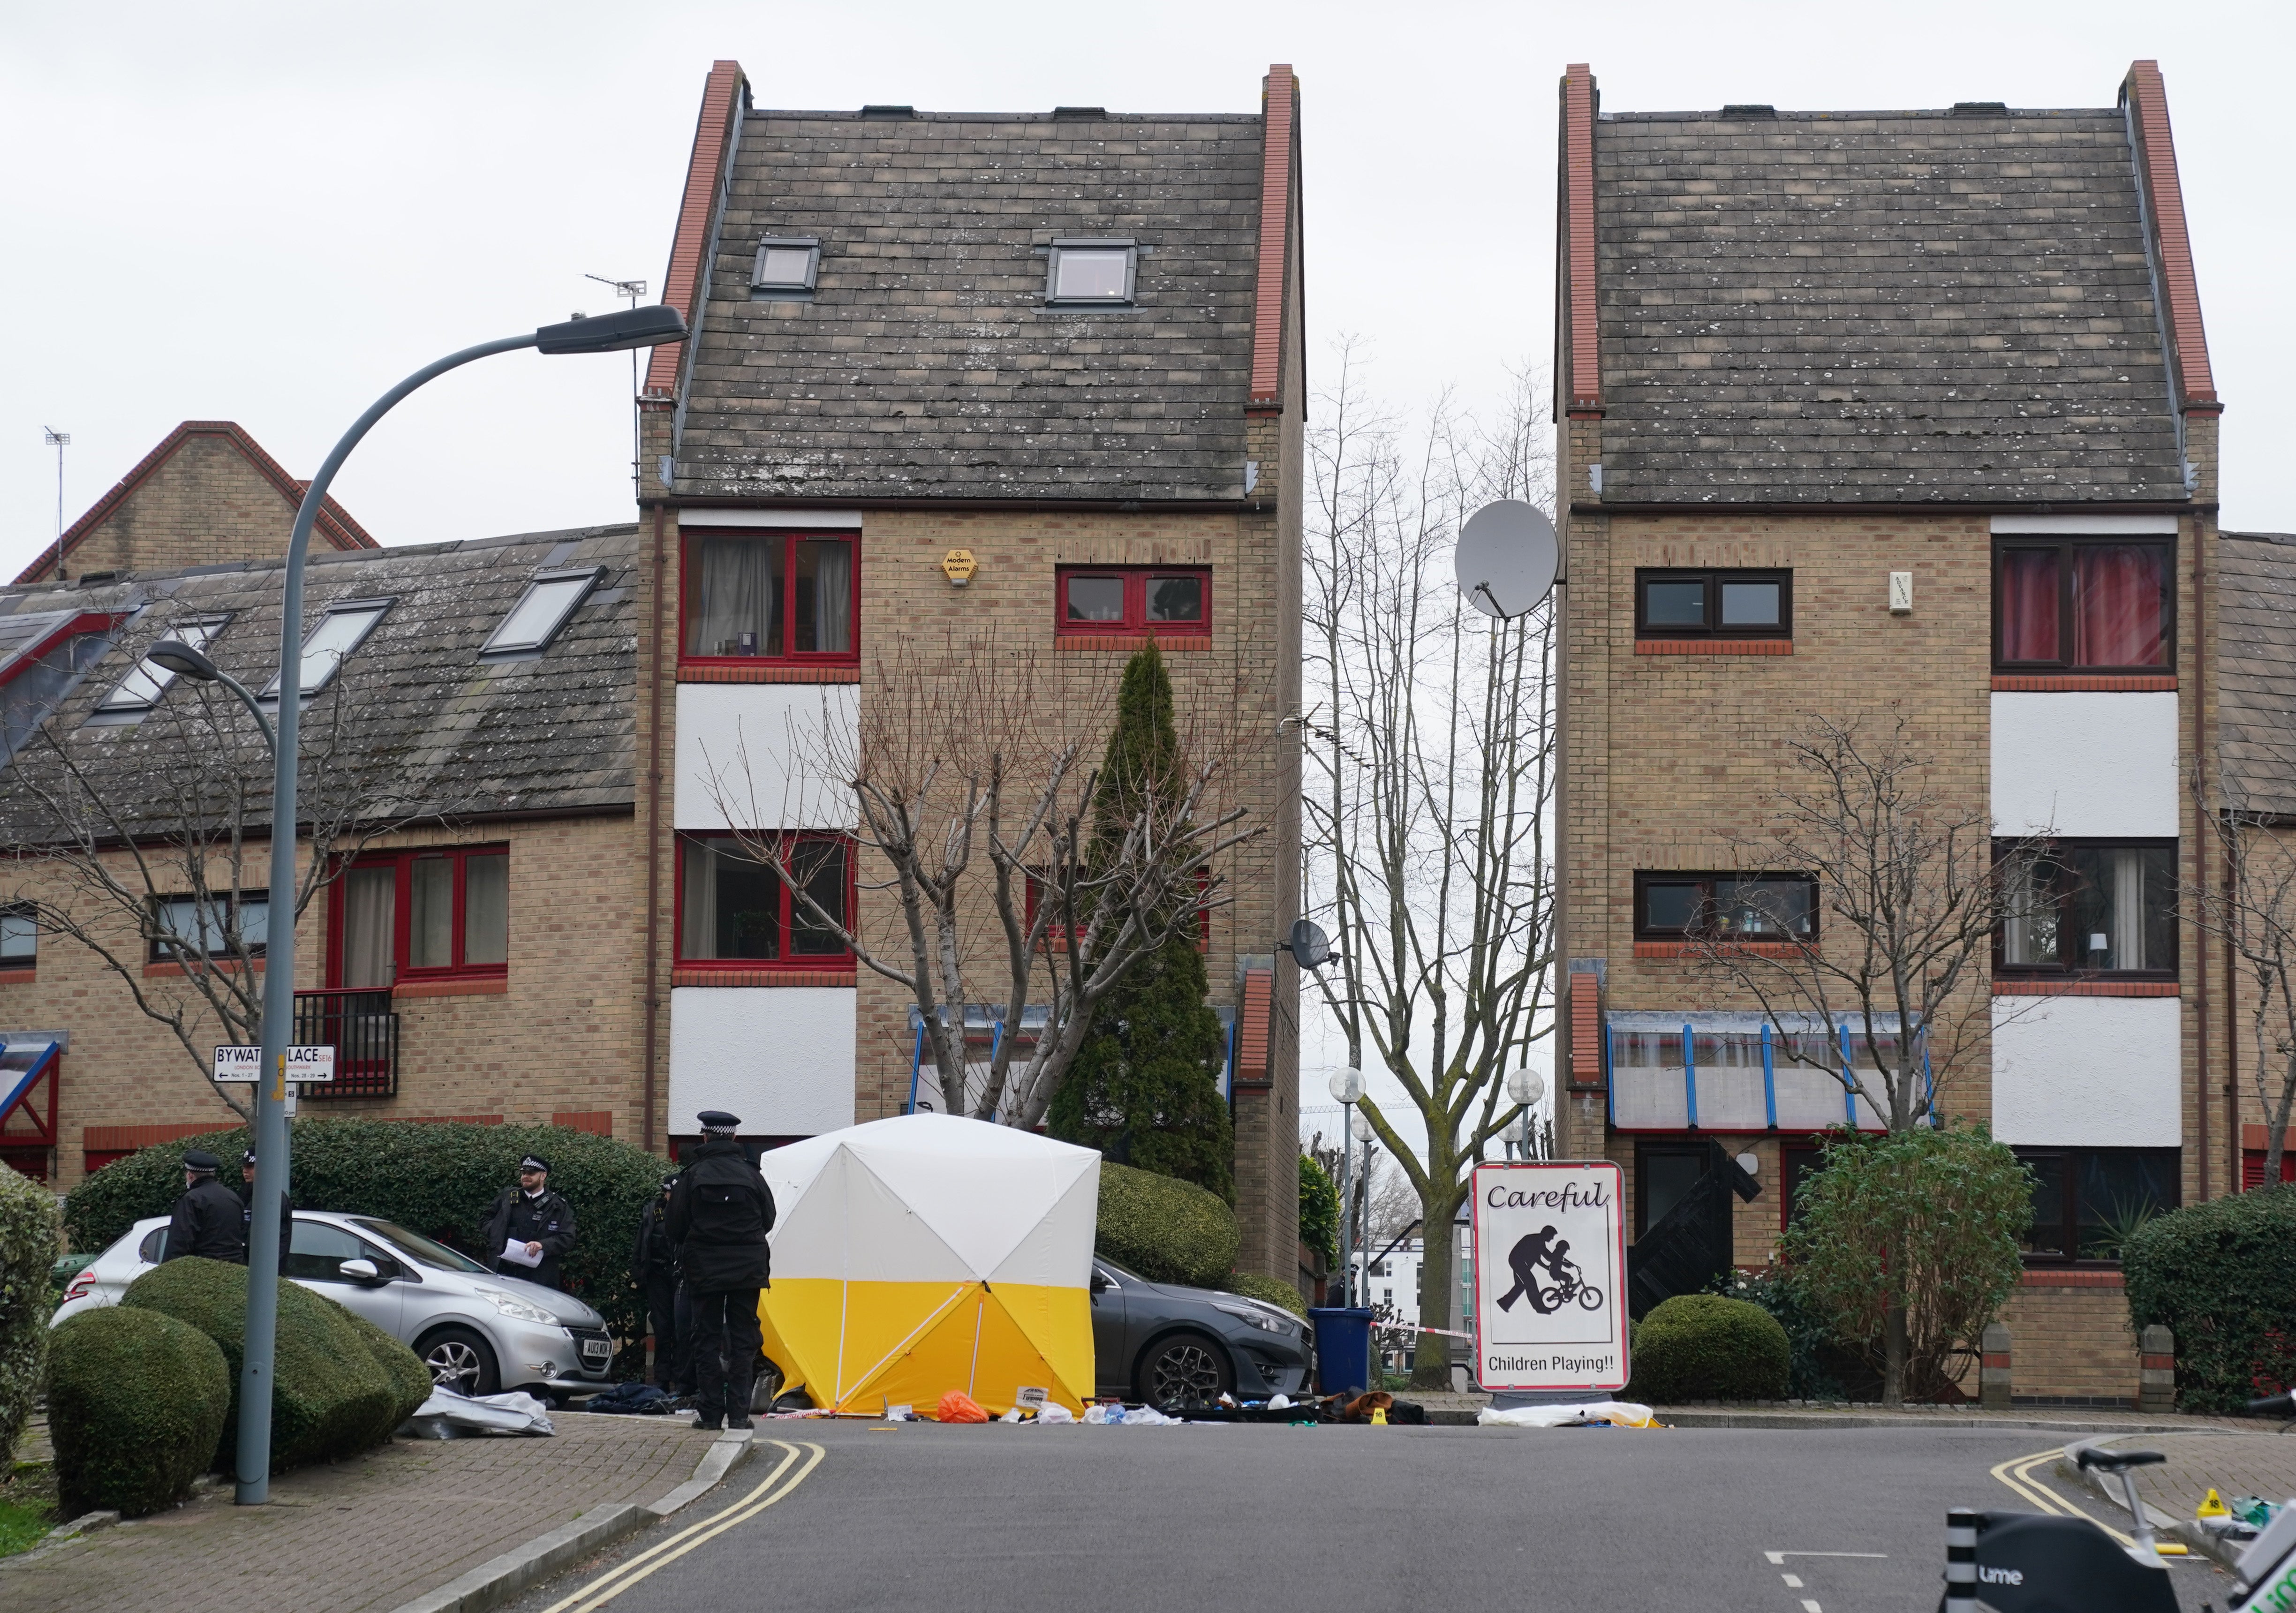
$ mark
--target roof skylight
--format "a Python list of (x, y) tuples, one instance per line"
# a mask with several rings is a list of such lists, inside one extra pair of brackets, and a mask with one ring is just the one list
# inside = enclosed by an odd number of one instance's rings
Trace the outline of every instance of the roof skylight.
[(1047, 290), (1048, 304), (1128, 305), (1134, 299), (1136, 257), (1136, 243), (1128, 240), (1063, 240), (1052, 242)]
[(524, 594), (481, 648), (481, 654), (537, 651), (548, 647), (600, 578), (600, 569), (594, 567), (573, 570), (543, 572), (534, 577)]
[[(144, 710), (155, 705), (177, 674), (145, 659), (98, 705), (97, 711), (108, 713)], [(174, 624), (168, 635), (202, 651), (220, 633), (227, 618), (219, 618)]]
[[(299, 657), (300, 692), (307, 696), (322, 691), (332, 681), (344, 660), (357, 649), (394, 602), (387, 598), (337, 602), (305, 639)], [(280, 692), (280, 678), (275, 675), (261, 693), (263, 700), (277, 699)]]
[(817, 237), (768, 237), (760, 241), (753, 269), (752, 291), (763, 293), (808, 293), (816, 290), (821, 251)]

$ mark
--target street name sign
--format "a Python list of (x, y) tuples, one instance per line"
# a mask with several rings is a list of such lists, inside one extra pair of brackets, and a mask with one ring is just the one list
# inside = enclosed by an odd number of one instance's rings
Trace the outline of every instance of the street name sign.
[[(292, 1046), (285, 1050), (286, 1078), (290, 1083), (332, 1083), (335, 1077), (335, 1049), (334, 1045)], [(262, 1049), (258, 1046), (239, 1045), (219, 1045), (214, 1048), (213, 1080), (217, 1083), (254, 1083), (259, 1077)]]
[(1472, 1228), (1473, 1242), (1475, 1381), (1482, 1390), (1497, 1392), (1613, 1392), (1628, 1380), (1626, 1245), (1621, 1212), (1622, 1171), (1610, 1160), (1480, 1163), (1472, 1175)]

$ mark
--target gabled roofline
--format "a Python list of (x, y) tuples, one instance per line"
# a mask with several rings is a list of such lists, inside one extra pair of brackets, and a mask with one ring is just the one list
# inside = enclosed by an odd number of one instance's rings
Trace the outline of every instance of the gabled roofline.
[[(103, 524), (125, 499), (194, 437), (217, 437), (230, 442), (283, 495), (291, 509), (299, 509), (309, 482), (291, 477), (242, 427), (229, 421), (189, 421), (182, 422), (13, 580), (20, 585), (41, 581), (41, 573), (57, 567), (86, 536)], [(380, 544), (331, 495), (324, 502), (316, 528), (333, 548), (340, 550), (380, 548)]]
[(723, 203), (740, 121), (750, 97), (747, 79), (737, 61), (715, 61), (708, 76), (664, 282), (663, 301), (684, 315), (690, 336), (685, 342), (653, 348), (642, 395), (647, 401), (666, 402), (682, 396), (690, 351), (698, 345), (699, 323), (706, 298), (709, 250)]
[(1557, 201), (1562, 224), (1560, 282), (1566, 316), (1567, 350), (1564, 354), (1565, 414), (1597, 418), (1603, 413), (1596, 278), (1594, 139), (1599, 98), (1589, 64), (1569, 64), (1561, 85), (1561, 181)]
[(1289, 63), (1270, 66), (1263, 83), (1264, 155), (1257, 268), (1252, 369), (1247, 408), (1254, 410), (1281, 409), (1283, 323), (1299, 115), (1297, 77)]
[(2214, 388), (2162, 76), (2155, 60), (2135, 61), (2120, 88), (2120, 103), (2127, 116), (2139, 184), (2145, 205), (2150, 248), (2154, 254), (2162, 307), (2158, 309), (2174, 390), (2173, 401), (2181, 413), (2218, 413), (2223, 406)]

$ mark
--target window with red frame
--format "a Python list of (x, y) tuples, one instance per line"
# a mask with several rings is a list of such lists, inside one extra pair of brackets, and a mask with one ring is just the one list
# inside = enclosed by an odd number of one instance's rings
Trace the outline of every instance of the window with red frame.
[(329, 960), (329, 985), (337, 989), (386, 989), (402, 980), (463, 977), (484, 978), (506, 975), (509, 852), (504, 846), (416, 849), (362, 858), (343, 873), (335, 891)]
[(1056, 630), (1062, 634), (1154, 633), (1163, 636), (1209, 633), (1211, 622), (1210, 569), (1179, 568), (1062, 568), (1056, 574)]
[[(678, 839), (679, 872), (678, 957), (681, 963), (815, 967), (852, 962), (853, 955), (843, 938), (797, 901), (782, 879), (734, 835), (681, 834)], [(812, 900), (849, 930), (853, 912), (853, 861), (849, 841), (838, 837), (800, 835), (791, 844), (791, 869)]]
[(788, 664), (858, 664), (857, 540), (852, 534), (805, 531), (786, 533), (690, 534), (685, 537), (682, 605), (684, 658), (690, 661), (777, 661)]
[[(1032, 929), (1041, 903), (1051, 898), (1051, 888), (1038, 874), (1031, 872), (1027, 878), (1024, 925)], [(1205, 906), (1197, 914), (1197, 950), (1208, 950), (1210, 943), (1211, 909)], [(1064, 948), (1074, 938), (1074, 928), (1047, 923), (1046, 937), (1056, 949)], [(1199, 869), (1196, 875), (1196, 884), (1200, 897), (1210, 888), (1210, 870)]]
[(1995, 555), (1995, 663), (1998, 668), (2087, 671), (2159, 671), (2170, 666), (2173, 649), (2174, 601), (2170, 544), (2097, 539), (1997, 542)]

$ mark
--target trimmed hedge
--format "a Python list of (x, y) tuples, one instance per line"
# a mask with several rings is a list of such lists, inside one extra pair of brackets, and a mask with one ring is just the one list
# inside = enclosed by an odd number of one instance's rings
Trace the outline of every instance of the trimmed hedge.
[(2248, 1399), (2296, 1386), (2296, 1186), (2280, 1185), (2218, 1199), (2155, 1216), (2127, 1240), (2121, 1258), (2132, 1326), (2167, 1325), (2175, 1334), (2179, 1409), (2219, 1413), (2240, 1410)]
[(1752, 1303), (1707, 1293), (1669, 1298), (1647, 1314), (1632, 1335), (1630, 1398), (1657, 1405), (1707, 1399), (1736, 1400), (1784, 1398), (1789, 1384), (1791, 1349), (1786, 1331), (1775, 1317)]
[(1234, 1214), (1217, 1194), (1186, 1182), (1104, 1161), (1100, 1167), (1096, 1251), (1150, 1281), (1210, 1288), (1225, 1282), (1232, 1272), (1241, 1237)]
[[(428, 1397), (430, 1377), (412, 1351), (332, 1301), (288, 1280), (280, 1280), (274, 1367), (272, 1455), (273, 1471), (353, 1453), (381, 1442)], [(138, 1277), (123, 1296), (119, 1306), (166, 1314), (192, 1326), (217, 1345), (229, 1370), (229, 1415), (216, 1455), (226, 1464), (235, 1462), (239, 1380), (243, 1355), (248, 1275), (243, 1266), (194, 1257), (170, 1261)]]
[[(530, 1150), (553, 1162), (550, 1187), (566, 1196), (575, 1211), (578, 1240), (563, 1264), (564, 1288), (602, 1313), (610, 1330), (627, 1344), (644, 1338), (643, 1297), (632, 1288), (627, 1265), (641, 1212), (657, 1193), (668, 1163), (631, 1144), (562, 1128), (320, 1118), (298, 1120), (293, 1126), (292, 1191), (303, 1208), (370, 1215), (390, 1220), (483, 1259), (479, 1229), (501, 1190), (515, 1184), (515, 1163)], [(219, 1178), (235, 1187), (247, 1133), (242, 1128), (155, 1145), (95, 1172), (70, 1194), (64, 1215), (75, 1248), (102, 1249), (140, 1218), (166, 1214), (183, 1190), (179, 1161), (187, 1147), (206, 1148), (227, 1162)]]
[(47, 1326), (55, 1297), (48, 1275), (60, 1247), (59, 1228), (53, 1198), (43, 1187), (0, 1164), (0, 1473), (6, 1470), (15, 1443), (33, 1403), (47, 1347)]
[(1221, 1289), (1279, 1306), (1304, 1321), (1306, 1317), (1306, 1306), (1295, 1286), (1275, 1278), (1257, 1273), (1239, 1272), (1232, 1273), (1218, 1284)]
[(173, 1317), (144, 1308), (104, 1306), (69, 1318), (53, 1331), (47, 1373), (46, 1403), (63, 1514), (108, 1508), (132, 1518), (168, 1507), (186, 1495), (194, 1479), (210, 1466), (230, 1415), (234, 1375), (217, 1344), (197, 1329)]

